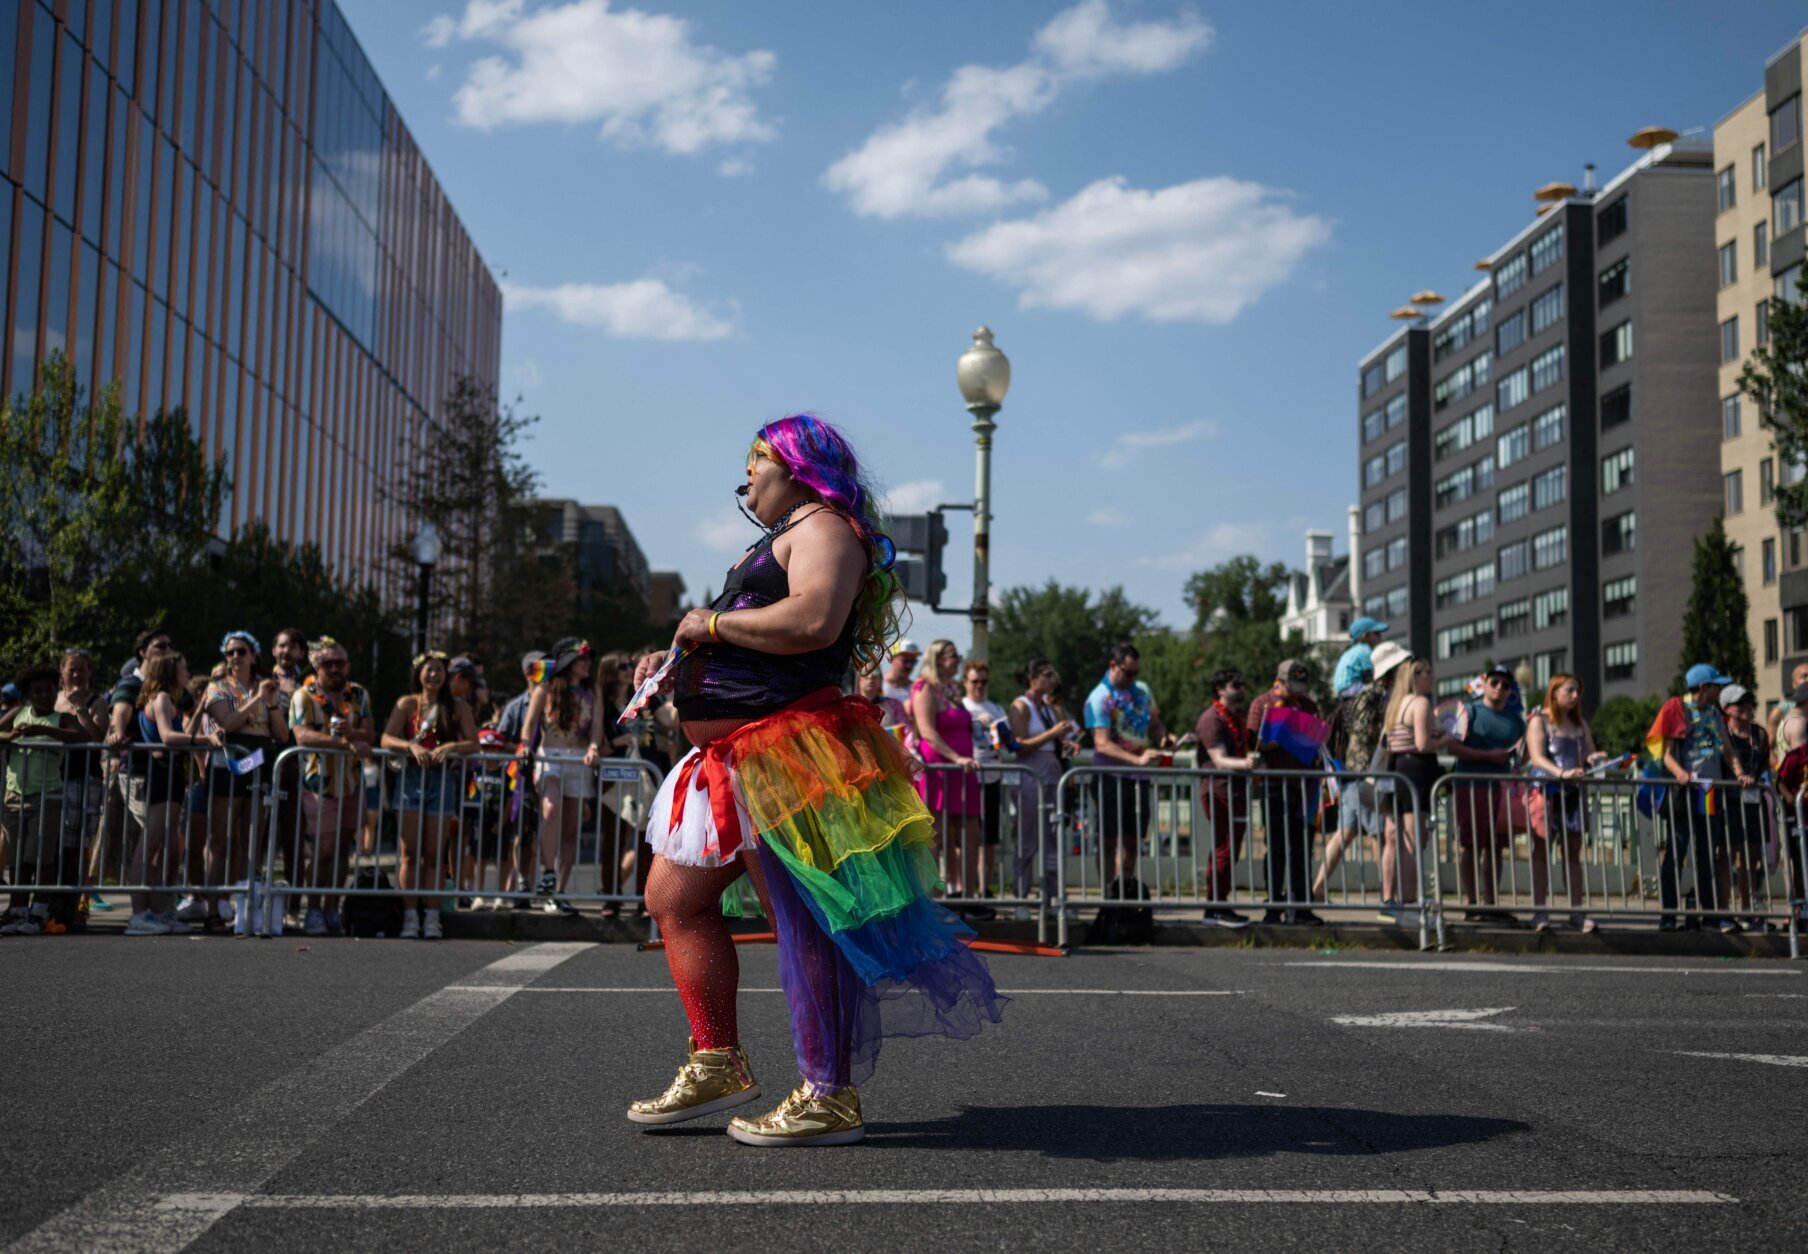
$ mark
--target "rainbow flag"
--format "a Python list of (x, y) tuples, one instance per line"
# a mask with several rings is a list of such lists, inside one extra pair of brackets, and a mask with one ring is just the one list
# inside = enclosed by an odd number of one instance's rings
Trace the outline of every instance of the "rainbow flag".
[[(1661, 764), (1664, 756), (1666, 741), (1685, 740), (1689, 732), (1688, 716), (1680, 698), (1672, 697), (1664, 702), (1646, 735), (1644, 748), (1654, 762)], [(1717, 798), (1718, 790), (1710, 787), (1702, 789), (1702, 795), (1697, 801), (1697, 807), (1703, 813), (1713, 816), (1718, 810)]]
[(1303, 710), (1280, 706), (1271, 706), (1264, 714), (1258, 737), (1259, 742), (1277, 745), (1306, 766), (1316, 764), (1331, 731), (1330, 724)]

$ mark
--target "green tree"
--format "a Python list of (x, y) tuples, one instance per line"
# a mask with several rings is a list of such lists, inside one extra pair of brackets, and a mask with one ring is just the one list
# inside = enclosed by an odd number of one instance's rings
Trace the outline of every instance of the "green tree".
[(1611, 754), (1642, 752), (1646, 735), (1664, 699), (1661, 693), (1641, 698), (1618, 696), (1605, 700), (1595, 712), (1590, 724), (1599, 751)]
[(116, 385), (89, 402), (60, 353), (44, 364), (36, 391), (19, 401), (0, 399), (0, 520), (0, 665), (8, 668), (52, 658), (61, 648), (79, 647), (122, 656), (137, 630), (160, 624), (168, 606), (168, 589), (201, 565), (227, 488), (226, 477), (209, 459), (181, 410), (134, 421), (123, 413)]
[[(1770, 430), (1780, 467), (1808, 465), (1808, 303), (1797, 293), (1770, 301), (1766, 333), (1748, 354), (1740, 379), (1741, 391), (1756, 402), (1762, 423)], [(1774, 497), (1776, 518), (1783, 529), (1808, 525), (1808, 480), (1780, 475)]]
[(1279, 626), (1286, 607), (1287, 583), (1293, 573), (1283, 563), (1262, 563), (1251, 555), (1241, 555), (1188, 578), (1184, 592), (1194, 612), (1200, 709), (1209, 698), (1209, 677), (1218, 670), (1233, 667), (1244, 673), (1252, 695), (1271, 684), (1281, 661), (1292, 657), (1306, 664), (1314, 690), (1323, 704), (1329, 697), (1329, 677), (1322, 657), (1296, 632), (1283, 636)]
[(1734, 550), (1726, 536), (1723, 517), (1717, 515), (1708, 531), (1695, 540), (1692, 570), (1692, 589), (1683, 621), (1682, 648), (1671, 690), (1678, 695), (1685, 690), (1684, 675), (1688, 667), (1699, 662), (1711, 663), (1748, 688), (1755, 688), (1756, 664), (1747, 629), (1749, 602), (1735, 562)]
[[(1065, 701), (1070, 711), (1076, 711), (1106, 669), (1110, 647), (1121, 640), (1137, 641), (1156, 630), (1157, 616), (1153, 610), (1130, 601), (1120, 587), (1111, 587), (1095, 597), (1090, 590), (1062, 585), (1052, 579), (1040, 589), (1021, 586), (1006, 589), (993, 605), (991, 620), (991, 658), (994, 698), (1003, 703), (1016, 695), (1011, 677), (1036, 656), (1052, 661), (1062, 676)], [(1151, 683), (1165, 709), (1165, 694)]]

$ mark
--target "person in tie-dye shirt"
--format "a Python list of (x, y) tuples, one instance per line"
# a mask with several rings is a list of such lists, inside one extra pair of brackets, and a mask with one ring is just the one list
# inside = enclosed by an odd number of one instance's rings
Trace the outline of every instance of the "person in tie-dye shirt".
[[(1095, 764), (1113, 768), (1151, 765), (1160, 755), (1150, 746), (1170, 740), (1151, 690), (1140, 679), (1140, 654), (1131, 643), (1122, 642), (1112, 647), (1107, 674), (1087, 698), (1083, 722), (1091, 737)], [(1149, 780), (1115, 772), (1099, 779), (1101, 874), (1114, 875), (1120, 884), (1135, 868), (1137, 843), (1152, 814)]]

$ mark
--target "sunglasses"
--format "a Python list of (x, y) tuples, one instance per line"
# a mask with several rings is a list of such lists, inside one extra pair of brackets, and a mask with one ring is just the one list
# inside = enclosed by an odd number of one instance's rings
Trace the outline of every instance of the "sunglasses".
[(1486, 686), (1507, 685), (1511, 682), (1506, 676), (1492, 675), (1486, 678), (1485, 682)]
[(224, 655), (229, 658), (233, 657), (250, 656), (250, 650), (246, 648), (240, 647), (226, 650)]
[(320, 669), (335, 668), (343, 668), (349, 665), (348, 659), (342, 658), (334, 659), (322, 659), (317, 664)]

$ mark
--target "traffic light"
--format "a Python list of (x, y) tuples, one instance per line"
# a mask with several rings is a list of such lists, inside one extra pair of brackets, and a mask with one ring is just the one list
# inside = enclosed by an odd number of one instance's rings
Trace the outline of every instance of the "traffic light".
[(949, 537), (940, 509), (922, 515), (894, 516), (889, 519), (891, 536), (898, 553), (893, 569), (907, 597), (940, 610), (939, 599), (946, 587), (946, 579), (942, 569), (942, 558)]

